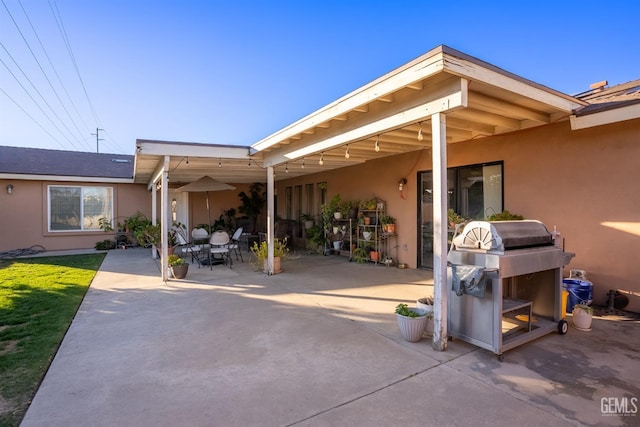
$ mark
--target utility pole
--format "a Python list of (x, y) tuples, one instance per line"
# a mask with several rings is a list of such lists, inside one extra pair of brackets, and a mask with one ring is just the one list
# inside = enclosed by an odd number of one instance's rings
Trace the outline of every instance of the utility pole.
[(104, 139), (99, 138), (99, 131), (104, 131), (104, 129), (98, 128), (96, 128), (96, 133), (94, 134), (92, 133), (91, 135), (95, 135), (96, 137), (96, 152), (99, 153), (99, 141), (103, 141)]

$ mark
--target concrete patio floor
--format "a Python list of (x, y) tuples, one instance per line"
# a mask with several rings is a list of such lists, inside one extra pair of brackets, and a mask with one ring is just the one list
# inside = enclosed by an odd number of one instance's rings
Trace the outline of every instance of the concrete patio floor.
[(502, 364), (492, 353), (454, 339), (445, 352), (433, 351), (429, 338), (413, 344), (401, 339), (393, 310), (400, 301), (415, 305), (415, 299), (432, 293), (432, 277), (427, 271), (354, 264), (338, 256), (302, 255), (283, 262), (284, 273), (269, 277), (247, 263), (234, 262), (233, 269), (215, 265), (213, 270), (191, 266), (186, 280), (161, 282), (158, 264), (147, 249), (110, 250), (88, 292), (21, 425), (25, 427), (38, 426), (354, 426), (492, 425), (527, 426), (602, 425), (640, 425), (640, 416), (631, 404), (626, 415), (603, 414), (617, 401), (640, 398), (640, 322), (596, 318), (590, 333), (570, 328), (568, 335), (551, 334), (506, 353)]

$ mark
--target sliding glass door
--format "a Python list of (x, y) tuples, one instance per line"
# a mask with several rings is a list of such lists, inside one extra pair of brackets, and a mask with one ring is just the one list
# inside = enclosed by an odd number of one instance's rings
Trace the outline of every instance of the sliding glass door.
[[(484, 164), (452, 168), (447, 169), (447, 207), (467, 219), (484, 219), (493, 214), (503, 211), (503, 182), (502, 177), (503, 163), (498, 163)], [(433, 201), (432, 197), (433, 183), (432, 171), (419, 172), (418, 180), (420, 184), (419, 189), (419, 229), (418, 244), (420, 249), (418, 253), (418, 267), (433, 269)]]

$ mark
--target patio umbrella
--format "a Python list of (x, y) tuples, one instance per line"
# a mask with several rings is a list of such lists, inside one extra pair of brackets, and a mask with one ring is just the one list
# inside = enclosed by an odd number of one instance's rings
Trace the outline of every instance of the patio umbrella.
[(209, 197), (209, 192), (228, 190), (234, 190), (237, 188), (230, 185), (216, 180), (208, 176), (203, 176), (197, 180), (176, 189), (176, 191), (187, 192), (206, 192), (206, 204), (209, 224), (211, 226)]

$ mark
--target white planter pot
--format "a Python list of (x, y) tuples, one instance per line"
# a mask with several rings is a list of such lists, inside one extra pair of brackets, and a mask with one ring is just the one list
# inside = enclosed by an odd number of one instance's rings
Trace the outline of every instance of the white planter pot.
[(573, 326), (577, 329), (587, 331), (591, 330), (592, 319), (592, 315), (579, 308), (575, 308), (572, 312), (572, 320)]
[(430, 313), (425, 329), (425, 334), (431, 336), (433, 335), (434, 322), (433, 321), (433, 305), (421, 303), (422, 302), (417, 301), (416, 304), (416, 308), (420, 310), (422, 310), (426, 313)]
[(340, 212), (334, 212), (334, 217), (337, 221), (338, 220), (342, 219), (342, 213)]
[(334, 241), (333, 244), (334, 249), (336, 250), (340, 250), (342, 243), (342, 241)]
[[(428, 317), (424, 316), (414, 318), (402, 316), (398, 314), (396, 315), (402, 338), (410, 342), (417, 342), (421, 340), (426, 328)], [(410, 308), (411, 311), (423, 313), (421, 310)]]

